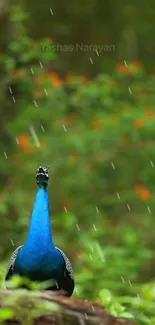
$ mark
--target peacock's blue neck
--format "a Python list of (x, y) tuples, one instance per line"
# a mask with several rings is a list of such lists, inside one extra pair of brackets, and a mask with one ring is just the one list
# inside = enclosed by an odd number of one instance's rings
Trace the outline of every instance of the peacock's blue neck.
[(52, 239), (52, 235), (50, 227), (50, 219), (49, 210), (48, 193), (44, 187), (39, 187), (37, 192), (32, 214), (28, 234), (24, 246), (20, 250), (18, 254), (16, 259), (15, 266), (16, 271), (20, 272), (20, 274), (30, 274), (34, 272), (40, 272), (40, 278), (42, 273), (45, 274), (52, 271), (59, 267), (60, 268), (64, 267), (64, 261), (62, 256), (59, 251), (55, 247)]
[(40, 245), (47, 247), (49, 245), (54, 247), (53, 240), (52, 242), (52, 237), (50, 225), (49, 205), (48, 194), (46, 189), (44, 186), (40, 186), (37, 191), (35, 200), (32, 214), (30, 224), (26, 241), (24, 245), (25, 249), (29, 250), (29, 247), (32, 251), (32, 247), (37, 247), (38, 249)]

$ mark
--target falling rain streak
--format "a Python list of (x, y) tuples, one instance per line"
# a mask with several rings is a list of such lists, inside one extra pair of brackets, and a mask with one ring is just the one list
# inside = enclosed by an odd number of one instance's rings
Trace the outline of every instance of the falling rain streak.
[(42, 69), (43, 67), (43, 66), (40, 60), (39, 63), (41, 67)]
[(96, 232), (97, 230), (97, 229), (94, 223), (93, 226), (93, 227)]
[(63, 124), (64, 131), (67, 132), (67, 130), (65, 126)]
[(77, 287), (76, 289), (75, 287), (75, 291), (78, 296), (79, 294)]
[(152, 161), (150, 161), (150, 163), (152, 167), (153, 169), (154, 167), (154, 165)]
[(99, 210), (97, 206), (96, 205), (96, 210), (99, 215)]
[(50, 8), (49, 8), (52, 15), (54, 15), (53, 12), (54, 11)]
[(95, 312), (95, 309), (93, 305), (91, 305), (93, 311)]
[(12, 246), (15, 246), (13, 241), (14, 240), (10, 239)]
[(80, 231), (80, 228), (78, 224), (76, 224), (77, 230)]
[(104, 255), (100, 246), (98, 242), (96, 242), (96, 248), (98, 252), (100, 258), (104, 263), (105, 260)]
[(82, 317), (80, 316), (78, 317), (79, 323), (81, 325), (86, 325)]
[(30, 68), (32, 75), (34, 75), (34, 72), (32, 68)]
[(92, 253), (94, 250), (92, 246), (92, 245), (89, 244), (89, 246)]
[(33, 139), (36, 146), (37, 147), (39, 148), (40, 147), (40, 143), (36, 133), (33, 127), (34, 126), (30, 126), (30, 128), (29, 129)]
[(46, 89), (44, 89), (45, 95), (48, 96), (48, 93)]
[(68, 213), (67, 209), (66, 208), (65, 206), (64, 208), (65, 212)]
[(125, 283), (124, 279), (121, 275), (122, 282)]
[(98, 57), (99, 55), (98, 50), (96, 50), (96, 53)]
[(44, 133), (45, 131), (45, 130), (42, 124), (41, 127), (41, 128)]
[(92, 256), (89, 252), (89, 256), (90, 260), (92, 260)]
[(148, 207), (147, 205), (147, 209), (150, 214), (151, 212), (149, 205)]
[(12, 95), (13, 93), (11, 87), (9, 87), (9, 90)]
[(116, 194), (119, 200), (120, 200), (120, 196), (118, 192)]
[(37, 108), (38, 106), (36, 100), (34, 100), (34, 103)]

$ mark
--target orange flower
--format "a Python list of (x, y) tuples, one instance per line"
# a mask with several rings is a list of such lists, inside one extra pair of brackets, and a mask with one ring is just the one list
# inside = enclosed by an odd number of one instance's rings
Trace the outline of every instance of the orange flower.
[(66, 116), (64, 119), (63, 117), (62, 124), (66, 125), (70, 125), (72, 122), (72, 121), (69, 116)]
[(86, 77), (82, 76), (80, 78), (80, 82), (82, 83), (86, 83), (88, 80)]
[(22, 77), (23, 77), (27, 76), (27, 72), (24, 70), (20, 70), (19, 72), (19, 76)]
[(70, 113), (69, 116), (73, 122), (74, 121), (77, 120), (79, 116), (78, 115), (77, 113)]
[(18, 137), (19, 146), (24, 149), (28, 148), (29, 146), (29, 136), (27, 134), (23, 134)]
[(108, 81), (108, 86), (113, 87), (117, 85), (115, 84), (117, 84), (115, 80), (112, 80)]
[(144, 201), (148, 201), (151, 197), (152, 196), (150, 191), (149, 190), (144, 188), (139, 194), (140, 198), (144, 200)]
[(19, 69), (21, 70), (12, 70), (11, 75), (14, 76), (24, 77), (27, 76), (27, 71), (23, 69)]
[(56, 72), (48, 72), (47, 74), (47, 78), (53, 80), (53, 79), (58, 78), (58, 76)]
[(129, 75), (133, 74), (135, 71), (136, 73), (135, 69), (136, 67), (136, 71), (138, 68), (138, 70), (142, 69), (142, 65), (141, 63), (137, 61), (132, 61), (134, 62), (129, 63), (127, 67), (125, 64), (116, 64), (116, 68), (115, 66), (116, 71)]
[(74, 113), (69, 113), (62, 121), (63, 124), (66, 125), (70, 125), (74, 123), (78, 118), (78, 114)]
[(131, 74), (129, 67), (125, 66), (125, 64), (116, 64), (115, 68), (116, 70), (116, 71), (129, 75)]
[(142, 184), (138, 184), (135, 186), (135, 190), (138, 195), (141, 191), (143, 191), (144, 187), (144, 185)]
[(92, 128), (96, 130), (102, 129), (104, 126), (102, 121), (98, 120), (93, 120), (91, 123)]
[(138, 96), (141, 96), (145, 94), (145, 92), (141, 89), (136, 89), (138, 90), (134, 90), (134, 94)]
[(137, 119), (137, 121), (136, 119), (134, 123), (135, 127), (135, 128), (139, 129), (144, 128), (144, 121), (139, 119)]
[(51, 82), (54, 87), (58, 87), (62, 86), (63, 82), (62, 81), (55, 72), (49, 72), (47, 75), (47, 77)]
[(88, 170), (91, 171), (91, 172), (96, 170), (96, 166), (93, 164), (91, 164), (87, 166)]
[(70, 72), (72, 73), (68, 73), (65, 78), (66, 81), (68, 82), (72, 80), (76, 77), (76, 73), (74, 72)]
[(61, 87), (63, 83), (63, 82), (60, 78), (56, 78), (52, 80), (52, 82), (53, 86), (57, 88), (57, 87)]
[(35, 89), (33, 93), (34, 95), (34, 96), (38, 98), (39, 97), (41, 97), (43, 93), (42, 90), (36, 89), (36, 91)]
[(11, 75), (14, 76), (16, 75), (16, 70), (13, 69), (11, 72)]
[(11, 73), (12, 76), (15, 76), (17, 74), (17, 70), (12, 70)]
[(38, 76), (34, 78), (35, 83), (40, 85), (44, 82), (44, 78), (42, 76)]
[(71, 161), (77, 161), (78, 157), (79, 159), (79, 154), (76, 152), (72, 152), (74, 153), (71, 153), (69, 157), (70, 157)]
[(145, 113), (146, 118), (151, 120), (152, 119), (154, 118), (154, 114), (153, 111), (149, 110), (146, 110)]
[(116, 123), (118, 119), (115, 115), (111, 115), (109, 118), (110, 122), (113, 124), (115, 124)]
[(143, 68), (142, 63), (138, 61), (133, 61), (132, 63), (136, 68), (141, 69)]
[[(75, 73), (68, 73), (65, 78), (65, 81), (68, 82), (69, 82), (75, 79), (76, 75)], [(84, 76), (76, 76), (80, 78), (80, 81), (81, 83), (85, 83), (89, 80)]]
[(147, 201), (151, 198), (152, 195), (150, 191), (146, 188), (145, 188), (143, 184), (138, 184), (135, 186), (135, 190), (136, 192), (142, 200)]

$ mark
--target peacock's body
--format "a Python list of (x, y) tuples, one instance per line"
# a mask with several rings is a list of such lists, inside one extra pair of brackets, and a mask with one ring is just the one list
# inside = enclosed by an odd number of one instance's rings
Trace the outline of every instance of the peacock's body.
[(71, 263), (63, 252), (55, 246), (53, 242), (50, 224), (49, 205), (47, 189), (48, 181), (49, 178), (47, 168), (43, 167), (39, 167), (36, 175), (37, 183), (39, 187), (37, 191), (29, 228), (28, 234), (24, 245), (17, 248), (14, 252), (10, 260), (7, 271), (6, 276), (7, 281), (12, 275), (17, 274), (28, 278), (32, 281), (42, 282), (48, 280), (54, 280), (55, 284), (47, 290), (57, 290), (64, 291), (67, 296), (71, 296), (73, 292), (74, 288), (74, 280), (72, 268)]

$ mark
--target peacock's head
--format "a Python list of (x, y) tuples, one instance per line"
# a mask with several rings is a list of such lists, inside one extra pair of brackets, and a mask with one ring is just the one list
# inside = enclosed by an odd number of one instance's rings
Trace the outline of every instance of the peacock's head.
[(36, 175), (36, 179), (38, 186), (43, 186), (41, 185), (46, 186), (48, 185), (49, 176), (48, 175), (48, 171), (47, 167), (44, 167), (40, 166), (37, 170)]

